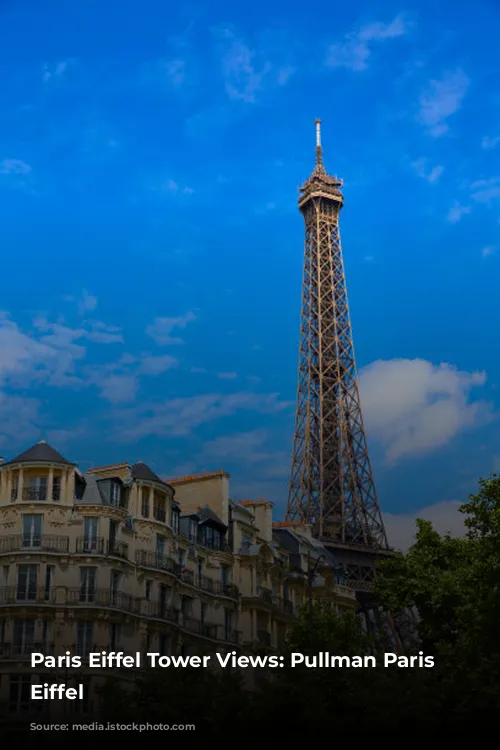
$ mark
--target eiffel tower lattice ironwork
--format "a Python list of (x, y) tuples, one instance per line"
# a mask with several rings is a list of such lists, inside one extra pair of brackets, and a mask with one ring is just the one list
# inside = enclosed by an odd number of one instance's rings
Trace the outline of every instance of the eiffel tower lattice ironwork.
[(373, 578), (375, 559), (390, 553), (383, 521), (378, 502), (367, 448), (359, 395), (339, 226), (339, 214), (343, 205), (342, 180), (328, 174), (323, 166), (320, 122), (316, 120), (316, 165), (311, 175), (300, 189), (299, 206), (305, 222), (305, 242), (297, 404), (292, 467), (286, 520), (310, 524), (314, 537), (333, 549), (346, 571), (349, 581), (355, 588), (368, 589)]

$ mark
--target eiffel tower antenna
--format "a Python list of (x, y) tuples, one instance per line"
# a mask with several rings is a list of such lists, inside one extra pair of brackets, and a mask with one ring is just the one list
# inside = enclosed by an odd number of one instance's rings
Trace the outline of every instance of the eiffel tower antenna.
[(286, 520), (304, 522), (310, 525), (315, 536), (334, 552), (346, 571), (349, 582), (354, 588), (367, 591), (372, 588), (376, 558), (390, 553), (383, 521), (377, 498), (367, 447), (360, 402), (339, 227), (339, 215), (344, 202), (342, 180), (327, 173), (324, 167), (320, 120), (316, 120), (316, 163), (312, 174), (301, 187), (298, 204), (305, 221), (304, 265), (299, 355), (297, 404), (292, 465)]

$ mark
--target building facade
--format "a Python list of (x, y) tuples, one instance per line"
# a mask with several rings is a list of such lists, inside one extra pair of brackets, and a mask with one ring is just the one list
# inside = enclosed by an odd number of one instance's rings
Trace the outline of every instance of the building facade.
[[(106, 676), (105, 670), (89, 670), (84, 661), (89, 652), (114, 651), (191, 655), (262, 647), (277, 648), (295, 619), (300, 606), (316, 593), (329, 597), (339, 608), (356, 607), (355, 592), (341, 583), (335, 559), (312, 538), (308, 529), (301, 524), (273, 523), (272, 504), (263, 500), (236, 503), (230, 499), (228, 475), (223, 471), (165, 481), (143, 463), (125, 463), (82, 471), (43, 441), (13, 459), (0, 464), (0, 705), (10, 713), (28, 713), (34, 709), (30, 701), (31, 681), (67, 682), (69, 678), (86, 686), (84, 701), (74, 701), (74, 713), (90, 711), (98, 683)], [(68, 651), (82, 658), (82, 668), (70, 677), (65, 669), (34, 677), (30, 662), (31, 652), (59, 655)]]

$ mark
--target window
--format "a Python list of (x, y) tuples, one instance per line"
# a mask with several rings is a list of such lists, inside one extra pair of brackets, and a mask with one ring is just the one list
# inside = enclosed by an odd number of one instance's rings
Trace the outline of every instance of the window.
[(197, 537), (198, 527), (196, 520), (190, 519), (189, 524), (189, 537), (190, 541), (195, 542), (197, 541)]
[(168, 655), (170, 654), (171, 644), (171, 639), (169, 635), (164, 635), (163, 633), (160, 637), (160, 651), (161, 655)]
[(116, 538), (119, 526), (119, 521), (110, 520), (109, 547), (109, 553), (114, 553), (119, 552), (119, 548), (116, 542)]
[(242, 540), (242, 548), (246, 550), (250, 548), (252, 544), (252, 540), (250, 536), (246, 535), (243, 535)]
[(13, 483), (11, 491), (11, 502), (15, 502), (18, 498), (19, 480), (17, 476), (13, 479)]
[(14, 620), (13, 635), (13, 651), (15, 655), (22, 655), (29, 654), (33, 648), (35, 629), (35, 620)]
[(234, 611), (225, 609), (225, 626), (226, 640), (231, 640), (234, 628)]
[(18, 565), (17, 591), (16, 594), (18, 600), (36, 600), (37, 588), (37, 565)]
[(42, 629), (42, 642), (43, 646), (42, 651), (47, 650), (47, 646), (48, 632), (49, 624), (48, 620), (43, 620)]
[(119, 644), (120, 638), (120, 626), (116, 623), (110, 623), (109, 628), (109, 650), (113, 651), (117, 650)]
[(61, 490), (61, 479), (58, 475), (53, 477), (52, 500), (56, 502), (60, 500)]
[(160, 535), (156, 535), (156, 551), (157, 557), (161, 559), (165, 556), (166, 552), (166, 538)]
[(46, 568), (45, 578), (44, 597), (45, 601), (48, 601), (50, 599), (51, 587), (53, 578), (54, 566), (47, 565)]
[(164, 584), (160, 584), (159, 591), (159, 601), (160, 617), (165, 617), (167, 608), (170, 602), (171, 588)]
[(181, 604), (181, 610), (184, 617), (191, 617), (192, 613), (192, 599), (188, 597), (182, 597)]
[(23, 496), (24, 500), (33, 501), (45, 501), (47, 498), (47, 477), (30, 477), (28, 481), (28, 486), (23, 489)]
[(99, 519), (96, 517), (85, 517), (84, 522), (84, 551), (96, 551), (98, 546), (98, 527)]
[(213, 537), (214, 531), (211, 527), (205, 526), (203, 529), (203, 537), (202, 535), (204, 545), (211, 547), (213, 546)]
[(221, 566), (221, 581), (223, 585), (225, 585), (229, 584), (229, 570), (227, 566)]
[(121, 486), (116, 482), (112, 482), (111, 487), (111, 505), (118, 507), (120, 506), (121, 498)]
[(143, 488), (143, 492), (142, 503), (141, 512), (143, 517), (149, 517), (149, 498), (148, 494), (146, 494), (144, 489)]
[(30, 707), (31, 693), (31, 675), (10, 675), (10, 683), (9, 710), (14, 713), (28, 711)]
[(80, 601), (82, 602), (93, 603), (95, 596), (95, 590), (96, 568), (92, 567), (80, 567)]
[(10, 566), (3, 566), (3, 585), (6, 586), (8, 585), (9, 574)]
[(179, 532), (179, 513), (178, 509), (174, 506), (173, 508), (172, 506), (171, 520), (171, 524), (173, 532), (177, 535)]
[(76, 651), (79, 656), (87, 656), (92, 649), (93, 631), (93, 621), (77, 621), (77, 640)]
[(197, 570), (198, 578), (200, 579), (202, 578), (203, 570), (203, 559), (199, 557), (197, 561)]
[(145, 583), (145, 598), (148, 602), (149, 601), (151, 597), (152, 585), (153, 582), (151, 580), (147, 580)]
[(205, 603), (201, 603), (201, 609), (200, 614), (201, 624), (203, 625), (205, 624), (206, 610), (206, 605)]
[(110, 578), (110, 583), (111, 603), (116, 604), (117, 602), (118, 592), (121, 574), (117, 571), (111, 571)]
[(22, 522), (23, 526), (22, 541), (22, 546), (36, 548), (41, 546), (42, 524), (44, 515), (38, 514), (36, 515), (23, 515)]
[(165, 499), (161, 498), (156, 498), (155, 496), (154, 503), (153, 514), (156, 521), (165, 522), (166, 520)]
[(184, 549), (179, 549), (178, 553), (178, 557), (179, 565), (181, 572), (186, 566), (186, 553)]

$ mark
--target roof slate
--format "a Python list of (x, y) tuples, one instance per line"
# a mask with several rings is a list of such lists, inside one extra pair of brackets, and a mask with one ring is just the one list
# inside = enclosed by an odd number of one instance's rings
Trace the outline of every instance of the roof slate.
[(68, 461), (58, 452), (47, 443), (44, 441), (40, 441), (8, 462), (12, 464), (16, 463), (39, 462), (56, 463), (60, 464), (73, 465)]

